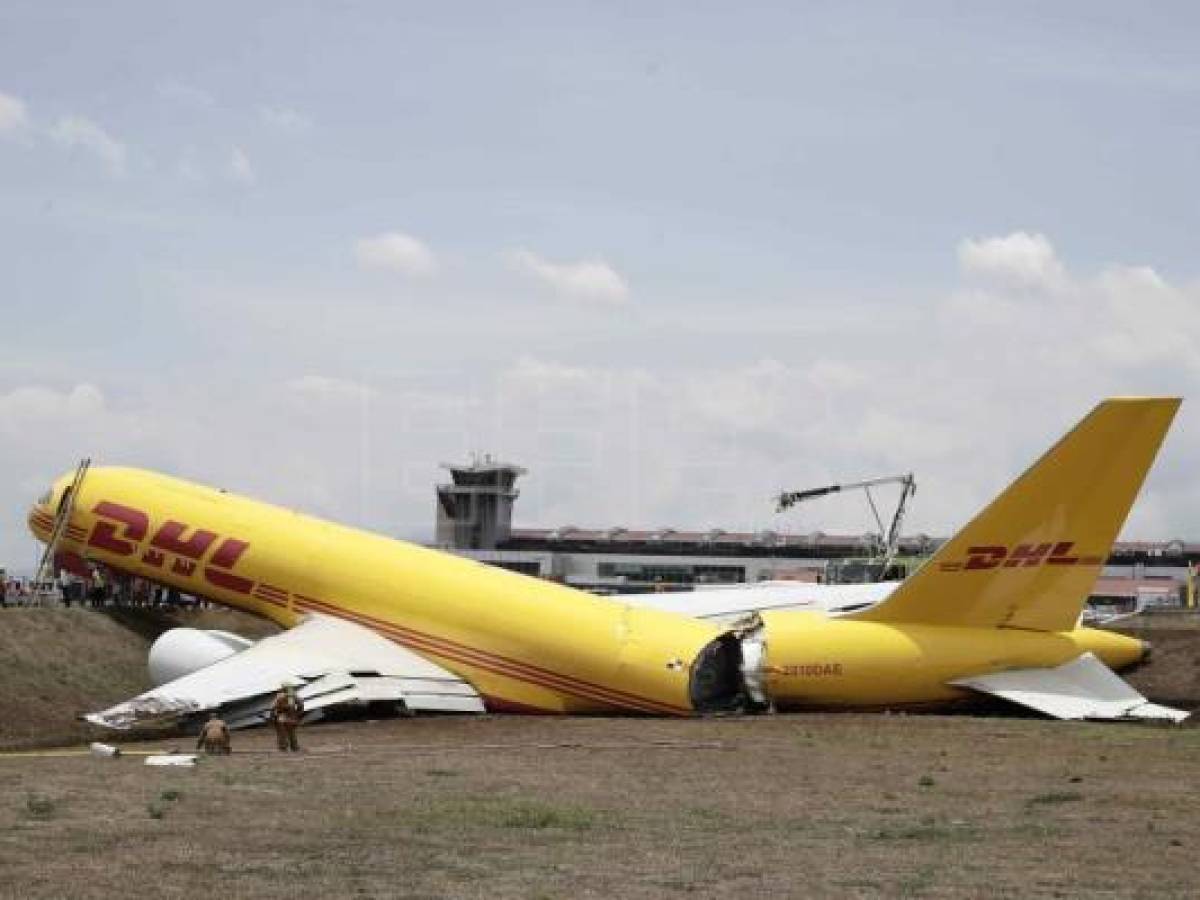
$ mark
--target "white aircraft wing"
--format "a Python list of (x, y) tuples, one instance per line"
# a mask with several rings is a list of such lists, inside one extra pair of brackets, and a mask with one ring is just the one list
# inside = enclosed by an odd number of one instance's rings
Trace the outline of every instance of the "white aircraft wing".
[(652, 608), (697, 618), (719, 621), (733, 621), (749, 614), (775, 610), (794, 610), (819, 612), (836, 615), (859, 610), (876, 604), (896, 589), (897, 582), (834, 585), (797, 582), (765, 582), (756, 584), (677, 592), (616, 595), (610, 598), (635, 606)]
[(306, 710), (306, 718), (323, 716), (323, 710), (340, 704), (361, 705), (377, 701), (396, 701), (409, 711), (484, 712), (483, 701), (473, 687), (454, 674), (362, 626), (327, 616), (312, 614), (292, 629), (262, 640), (230, 656), (103, 711), (84, 716), (89, 722), (123, 730), (140, 724), (166, 724), (219, 708), (231, 727), (244, 727), (265, 721), (275, 693), (285, 681), (295, 683)]
[(1180, 722), (1188, 717), (1189, 713), (1151, 703), (1095, 657), (1090, 651), (1056, 668), (1017, 669), (957, 680), (949, 683), (1005, 699), (1061, 719), (1131, 720), (1156, 719)]

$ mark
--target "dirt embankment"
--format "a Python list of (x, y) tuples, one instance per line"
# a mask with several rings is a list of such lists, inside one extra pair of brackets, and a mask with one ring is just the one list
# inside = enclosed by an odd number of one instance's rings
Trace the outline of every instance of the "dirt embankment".
[(1160, 613), (1152, 615), (1143, 615), (1122, 623), (1114, 630), (1152, 643), (1152, 651), (1149, 661), (1123, 676), (1139, 691), (1156, 702), (1189, 710), (1200, 709), (1200, 615), (1193, 613)]
[(229, 630), (255, 639), (276, 630), (272, 624), (229, 610), (203, 610), (168, 613), (152, 610), (114, 609), (100, 611), (76, 609), (0, 609), (0, 749), (69, 744), (96, 738), (99, 733), (77, 719), (78, 714), (101, 709), (146, 690), (149, 686), (146, 663), (151, 641), (170, 627), (185, 626)]

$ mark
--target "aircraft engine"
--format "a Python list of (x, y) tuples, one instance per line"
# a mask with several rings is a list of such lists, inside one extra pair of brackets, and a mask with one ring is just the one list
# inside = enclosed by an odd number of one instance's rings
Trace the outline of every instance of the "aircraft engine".
[(163, 633), (152, 645), (149, 652), (148, 667), (152, 684), (157, 687), (225, 659), (251, 646), (253, 642), (229, 632), (188, 628), (174, 628)]

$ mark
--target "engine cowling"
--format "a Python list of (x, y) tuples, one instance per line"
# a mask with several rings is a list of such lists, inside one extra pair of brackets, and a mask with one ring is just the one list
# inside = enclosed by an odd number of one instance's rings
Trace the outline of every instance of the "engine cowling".
[(176, 628), (167, 631), (157, 638), (150, 648), (148, 662), (149, 673), (152, 684), (157, 687), (192, 673), (229, 657), (251, 646), (254, 642), (229, 632), (188, 628)]

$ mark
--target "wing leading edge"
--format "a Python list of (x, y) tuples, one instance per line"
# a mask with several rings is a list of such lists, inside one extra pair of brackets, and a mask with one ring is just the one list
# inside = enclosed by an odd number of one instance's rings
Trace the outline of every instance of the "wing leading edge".
[(298, 683), (297, 692), (310, 715), (338, 705), (360, 705), (380, 701), (395, 701), (410, 711), (484, 713), (484, 702), (472, 686), (449, 671), (359, 625), (315, 613), (290, 630), (262, 640), (236, 654), (100, 712), (84, 716), (90, 723), (123, 730), (139, 725), (175, 723), (211, 710), (220, 710), (232, 727), (243, 727), (264, 722), (274, 694), (284, 682)]

